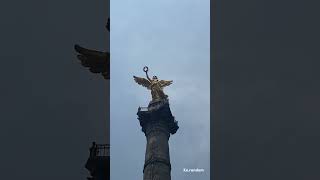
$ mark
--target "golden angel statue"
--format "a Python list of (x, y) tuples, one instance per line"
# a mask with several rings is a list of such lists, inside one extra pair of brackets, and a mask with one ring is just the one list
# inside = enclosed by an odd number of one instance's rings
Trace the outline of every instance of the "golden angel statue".
[(144, 78), (133, 76), (135, 81), (136, 82), (140, 85), (144, 86), (145, 87), (150, 90), (151, 90), (152, 100), (152, 101), (156, 101), (163, 100), (167, 99), (169, 97), (163, 92), (163, 88), (172, 84), (173, 81), (159, 80), (158, 80), (157, 76), (153, 76), (153, 78), (151, 79), (149, 78), (148, 73), (148, 68), (146, 65), (143, 69), (143, 70), (146, 74), (147, 79), (145, 78)]

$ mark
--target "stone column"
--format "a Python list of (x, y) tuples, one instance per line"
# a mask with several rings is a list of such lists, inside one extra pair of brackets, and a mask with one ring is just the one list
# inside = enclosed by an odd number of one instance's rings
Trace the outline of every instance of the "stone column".
[(145, 162), (143, 172), (144, 173), (143, 180), (171, 180), (171, 168), (169, 150), (169, 146), (168, 142), (170, 135), (176, 133), (177, 129), (179, 128), (177, 123), (171, 113), (171, 111), (168, 103), (155, 109), (149, 106), (147, 110), (142, 110), (140, 107), (137, 114), (139, 119), (142, 130), (145, 134), (147, 141), (145, 157)]

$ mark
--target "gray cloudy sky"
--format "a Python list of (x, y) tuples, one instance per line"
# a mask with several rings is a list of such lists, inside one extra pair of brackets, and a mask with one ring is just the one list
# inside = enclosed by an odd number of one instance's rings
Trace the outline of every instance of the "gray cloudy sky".
[[(125, 0), (111, 1), (111, 27), (112, 31), (111, 36), (111, 76), (111, 175), (111, 179), (142, 179), (146, 139), (138, 122), (136, 113), (139, 106), (146, 106), (151, 98), (150, 92), (145, 88), (136, 84), (131, 76), (144, 76), (142, 69), (145, 65), (149, 66), (150, 75), (157, 75), (160, 79), (173, 80), (173, 84), (164, 91), (169, 95), (172, 111), (179, 123), (180, 128), (177, 133), (170, 138), (170, 148), (172, 167), (172, 179), (180, 180), (209, 179), (209, 150), (210, 98), (209, 56), (210, 18), (209, 0), (192, 1), (188, 0), (183, 2), (175, 0), (147, 1), (143, 0), (132, 1)], [(206, 173), (189, 175), (183, 172), (183, 168), (204, 168)]]

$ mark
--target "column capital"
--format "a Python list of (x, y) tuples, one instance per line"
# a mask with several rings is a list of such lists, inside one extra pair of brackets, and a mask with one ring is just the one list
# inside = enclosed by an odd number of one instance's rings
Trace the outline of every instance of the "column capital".
[(138, 119), (142, 128), (142, 131), (146, 134), (148, 134), (151, 129), (163, 130), (167, 130), (169, 134), (175, 134), (179, 127), (177, 122), (172, 114), (168, 102), (160, 107), (156, 108), (157, 109), (143, 108), (139, 107), (137, 114), (138, 115)]

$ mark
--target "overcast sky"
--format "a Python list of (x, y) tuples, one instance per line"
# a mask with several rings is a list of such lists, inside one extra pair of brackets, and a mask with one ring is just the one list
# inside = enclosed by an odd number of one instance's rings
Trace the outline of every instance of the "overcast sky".
[[(210, 21), (209, 0), (192, 1), (188, 0), (183, 2), (175, 0), (147, 1), (143, 0), (132, 1), (126, 0), (111, 1), (111, 59), (111, 145), (111, 179), (142, 179), (146, 140), (138, 121), (136, 113), (139, 106), (147, 106), (151, 98), (150, 91), (134, 82), (132, 75), (144, 77), (145, 75), (142, 69), (145, 65), (149, 66), (149, 75), (157, 75), (159, 79), (173, 80), (173, 84), (165, 89), (165, 93), (169, 95), (172, 113), (179, 122), (180, 130), (170, 138), (170, 154), (172, 166), (172, 179), (181, 180), (209, 180), (209, 149), (210, 99), (209, 54)], [(205, 173), (191, 175), (183, 172), (183, 168), (205, 168)]]

